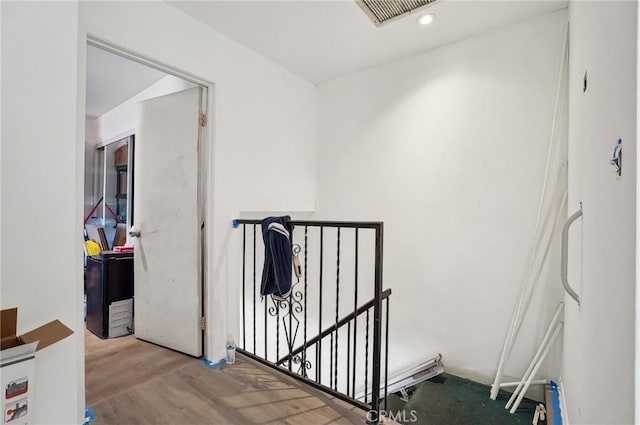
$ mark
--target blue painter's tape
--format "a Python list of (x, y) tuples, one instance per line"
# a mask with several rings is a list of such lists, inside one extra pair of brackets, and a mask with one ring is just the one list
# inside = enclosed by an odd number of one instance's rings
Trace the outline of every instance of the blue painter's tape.
[(550, 381), (551, 393), (551, 400), (553, 412), (553, 425), (562, 425), (562, 417), (560, 409), (560, 405), (558, 385), (554, 381)]
[(203, 358), (200, 361), (202, 364), (212, 369), (217, 369), (221, 366), (226, 364), (226, 363), (225, 359), (222, 359), (215, 363)]
[(84, 425), (88, 425), (94, 422), (96, 418), (95, 414), (92, 409), (88, 406), (86, 406), (85, 409), (85, 420)]
[(235, 230), (236, 229), (239, 227), (239, 222), (238, 224), (237, 220), (232, 220), (232, 226)]

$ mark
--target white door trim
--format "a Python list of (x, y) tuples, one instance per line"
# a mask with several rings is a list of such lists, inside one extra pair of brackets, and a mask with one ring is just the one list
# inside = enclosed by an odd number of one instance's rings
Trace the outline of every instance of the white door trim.
[[(204, 238), (204, 253), (211, 252), (213, 244), (213, 232), (211, 224), (213, 220), (213, 198), (212, 194), (214, 170), (213, 150), (215, 121), (213, 111), (215, 96), (215, 83), (153, 58), (143, 53), (115, 43), (95, 34), (81, 31), (79, 38), (79, 49), (85, 49), (89, 45), (97, 47), (126, 58), (196, 84), (206, 89), (206, 95), (202, 97), (204, 103), (202, 110), (206, 112), (207, 119), (202, 135), (203, 150), (202, 154), (204, 178), (202, 182), (204, 198), (204, 212), (203, 219), (206, 224)], [(85, 128), (84, 123), (86, 111), (86, 104), (84, 97), (86, 83), (85, 79), (87, 64), (87, 58), (85, 52), (79, 52), (78, 59), (78, 71), (83, 77), (78, 79), (78, 93), (83, 94), (82, 100), (78, 102), (78, 158), (84, 158), (85, 138)], [(203, 314), (208, 325), (204, 333), (203, 357), (208, 358), (211, 329), (209, 325), (209, 312), (210, 276), (208, 272), (212, 267), (210, 256), (205, 255), (203, 264), (204, 270), (204, 275), (202, 283), (203, 293), (202, 306)], [(79, 193), (76, 201), (78, 210), (82, 211), (84, 204), (84, 193)], [(78, 164), (78, 175), (84, 175), (83, 167), (84, 161)], [(84, 353), (84, 343), (82, 339), (80, 350)], [(84, 321), (77, 326), (81, 330), (84, 326)], [(84, 378), (81, 387), (84, 394)]]
[(147, 56), (139, 52), (136, 52), (123, 46), (118, 45), (94, 34), (87, 34), (87, 44), (91, 46), (97, 47), (136, 62), (193, 83), (208, 89), (213, 87), (213, 83), (170, 65), (162, 63)]

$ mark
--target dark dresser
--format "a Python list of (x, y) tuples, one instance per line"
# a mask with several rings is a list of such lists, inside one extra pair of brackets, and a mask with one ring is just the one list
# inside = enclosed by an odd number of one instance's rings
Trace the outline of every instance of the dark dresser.
[(86, 314), (86, 325), (89, 330), (100, 338), (111, 338), (129, 334), (133, 323), (133, 253), (118, 253), (111, 251), (103, 251), (100, 255), (89, 257), (87, 261), (86, 284), (87, 309)]

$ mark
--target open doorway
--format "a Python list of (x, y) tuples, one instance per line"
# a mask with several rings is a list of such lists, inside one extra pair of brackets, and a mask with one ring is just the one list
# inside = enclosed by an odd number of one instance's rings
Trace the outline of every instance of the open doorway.
[[(104, 352), (118, 340), (118, 346), (135, 350), (139, 340), (195, 357), (204, 356), (205, 308), (205, 280), (203, 263), (205, 202), (204, 179), (206, 169), (204, 135), (207, 87), (136, 61), (100, 46), (88, 45), (87, 52), (84, 225), (85, 229), (85, 331), (87, 362), (87, 373), (97, 365), (95, 353)], [(95, 381), (87, 377), (87, 400), (93, 392), (90, 387)]]

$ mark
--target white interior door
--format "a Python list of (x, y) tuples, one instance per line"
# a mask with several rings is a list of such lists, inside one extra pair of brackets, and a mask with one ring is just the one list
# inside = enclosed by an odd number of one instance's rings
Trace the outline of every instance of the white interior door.
[(148, 100), (137, 104), (134, 179), (134, 214), (133, 227), (140, 235), (135, 237), (134, 271), (135, 317), (135, 333), (137, 337), (193, 356), (202, 356), (200, 260), (201, 262), (199, 168), (200, 121), (202, 88), (197, 87), (180, 92)]

